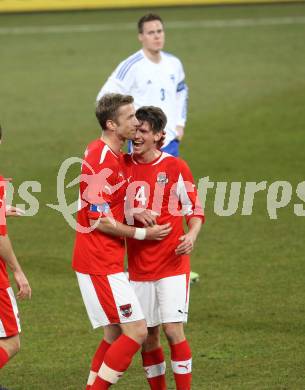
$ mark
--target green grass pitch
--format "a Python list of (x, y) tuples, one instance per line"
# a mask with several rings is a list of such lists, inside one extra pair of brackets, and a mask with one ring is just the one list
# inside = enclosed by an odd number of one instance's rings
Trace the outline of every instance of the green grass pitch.
[[(193, 349), (193, 390), (305, 389), (305, 294), (304, 251), (305, 219), (294, 214), (293, 203), (302, 203), (296, 196), (296, 185), (304, 180), (305, 108), (305, 5), (300, 4), (273, 6), (200, 7), (158, 10), (166, 22), (189, 21), (187, 28), (175, 27), (168, 28), (166, 49), (183, 59), (190, 89), (189, 118), (180, 153), (189, 163), (197, 179), (207, 176), (214, 182), (242, 182), (242, 194), (247, 181), (267, 181), (267, 186), (278, 180), (291, 182), (293, 190), (291, 203), (278, 211), (278, 219), (270, 220), (267, 211), (267, 191), (261, 191), (255, 196), (252, 216), (241, 216), (242, 200), (235, 215), (228, 217), (218, 216), (214, 211), (215, 188), (208, 191), (206, 210), (207, 220), (192, 257), (192, 268), (200, 273), (200, 282), (192, 286), (190, 318), (186, 331)], [(122, 23), (134, 23), (146, 10), (0, 15), (0, 118), (5, 130), (4, 142), (1, 146), (1, 172), (14, 179), (15, 189), (25, 180), (38, 180), (42, 191), (36, 194), (40, 205), (38, 214), (30, 218), (9, 220), (9, 231), (19, 258), (30, 279), (33, 289), (33, 301), (19, 303), (23, 323), (22, 350), (0, 373), (0, 383), (14, 390), (84, 389), (91, 357), (101, 337), (101, 331), (92, 331), (83, 306), (75, 277), (70, 266), (74, 234), (60, 214), (47, 207), (46, 203), (56, 203), (56, 175), (61, 162), (69, 156), (81, 156), (87, 143), (100, 134), (94, 115), (94, 100), (99, 88), (117, 63), (138, 48), (135, 30), (121, 29)], [(147, 387), (138, 357), (115, 388), (129, 390), (145, 390)], [(39, 33), (41, 27), (98, 24), (114, 25), (111, 31)], [(225, 26), (239, 19), (252, 19), (252, 26)], [(13, 34), (12, 28), (37, 27), (36, 32)], [(292, 17), (298, 17), (298, 22), (277, 24), (273, 21)], [(199, 21), (224, 21), (217, 26), (198, 25)], [(175, 388), (169, 368), (168, 373), (169, 388)], [(79, 166), (74, 166), (70, 177), (76, 176)], [(70, 200), (77, 195), (75, 187), (69, 194)], [(263, 19), (265, 23), (254, 22)]]

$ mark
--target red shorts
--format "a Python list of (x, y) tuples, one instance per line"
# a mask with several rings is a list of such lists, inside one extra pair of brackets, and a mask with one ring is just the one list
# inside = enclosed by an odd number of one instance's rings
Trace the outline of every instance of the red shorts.
[(21, 330), (18, 309), (15, 297), (13, 291), (11, 287), (5, 289), (0, 289), (0, 338), (13, 336), (18, 334)]

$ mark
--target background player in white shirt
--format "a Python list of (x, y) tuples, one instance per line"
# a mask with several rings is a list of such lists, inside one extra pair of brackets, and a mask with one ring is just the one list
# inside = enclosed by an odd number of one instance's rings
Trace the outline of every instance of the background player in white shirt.
[[(142, 352), (143, 364), (150, 387), (154, 390), (166, 390), (164, 354), (160, 345), (159, 325), (161, 324), (168, 340), (171, 351), (171, 361), (176, 383), (176, 390), (189, 390), (191, 386), (191, 371), (192, 363), (191, 350), (185, 337), (183, 323), (187, 321), (188, 314), (190, 261), (189, 257), (204, 219), (203, 213), (190, 169), (184, 161), (159, 150), (166, 118), (161, 109), (154, 107), (143, 107), (137, 110), (136, 115), (140, 123), (133, 141), (133, 155), (124, 155), (125, 167), (125, 173), (129, 180), (129, 185), (126, 196), (126, 208), (132, 210), (143, 209), (152, 210), (158, 224), (171, 223), (172, 232), (162, 242), (143, 241), (137, 242), (131, 238), (127, 238), (129, 277), (140, 302), (148, 327), (148, 336), (143, 345)], [(185, 217), (188, 227), (188, 232), (184, 233), (183, 222)], [(134, 226), (142, 226), (136, 222)]]
[(183, 135), (186, 120), (188, 91), (185, 82), (185, 76), (183, 67), (181, 61), (176, 57), (166, 52), (162, 51), (165, 40), (165, 36), (163, 22), (159, 15), (149, 14), (142, 17), (138, 22), (138, 38), (142, 45), (142, 49), (132, 55), (125, 60), (121, 62), (108, 79), (98, 94), (97, 99), (98, 101), (105, 93), (114, 92), (133, 95), (136, 108), (149, 105), (160, 107), (167, 116), (166, 135), (163, 146), (163, 150), (172, 155), (177, 156), (179, 152), (179, 144)]

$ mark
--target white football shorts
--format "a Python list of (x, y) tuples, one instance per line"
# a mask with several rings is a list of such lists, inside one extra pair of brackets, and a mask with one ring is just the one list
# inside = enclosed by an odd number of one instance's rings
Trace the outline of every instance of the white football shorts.
[(8, 337), (16, 335), (21, 332), (21, 328), (17, 304), (14, 294), (13, 290), (10, 286), (6, 289), (0, 289), (0, 338)]
[(109, 275), (92, 275), (76, 272), (77, 277), (83, 300), (91, 323), (94, 329), (105, 325), (113, 324), (126, 323), (144, 319), (143, 313), (137, 297), (126, 276), (123, 272)]
[(143, 281), (145, 282), (133, 281), (130, 282), (133, 287), (140, 302), (148, 327), (156, 326), (163, 323), (180, 322), (187, 322), (188, 315), (190, 283), (189, 273), (163, 278), (156, 281)]

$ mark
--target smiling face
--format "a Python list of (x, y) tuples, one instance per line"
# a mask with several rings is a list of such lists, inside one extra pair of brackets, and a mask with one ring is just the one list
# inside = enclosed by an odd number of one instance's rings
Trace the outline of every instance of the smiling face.
[(142, 160), (149, 162), (156, 158), (156, 152), (159, 152), (157, 145), (163, 135), (162, 131), (155, 133), (153, 132), (149, 123), (144, 121), (138, 125), (133, 142), (133, 155), (137, 158), (141, 157)]
[(148, 21), (143, 24), (143, 28), (141, 33), (139, 33), (138, 37), (141, 43), (142, 43), (143, 49), (149, 52), (154, 53), (158, 53), (163, 49), (165, 40), (165, 36), (164, 32), (163, 25), (160, 20), (151, 20), (153, 21)]

